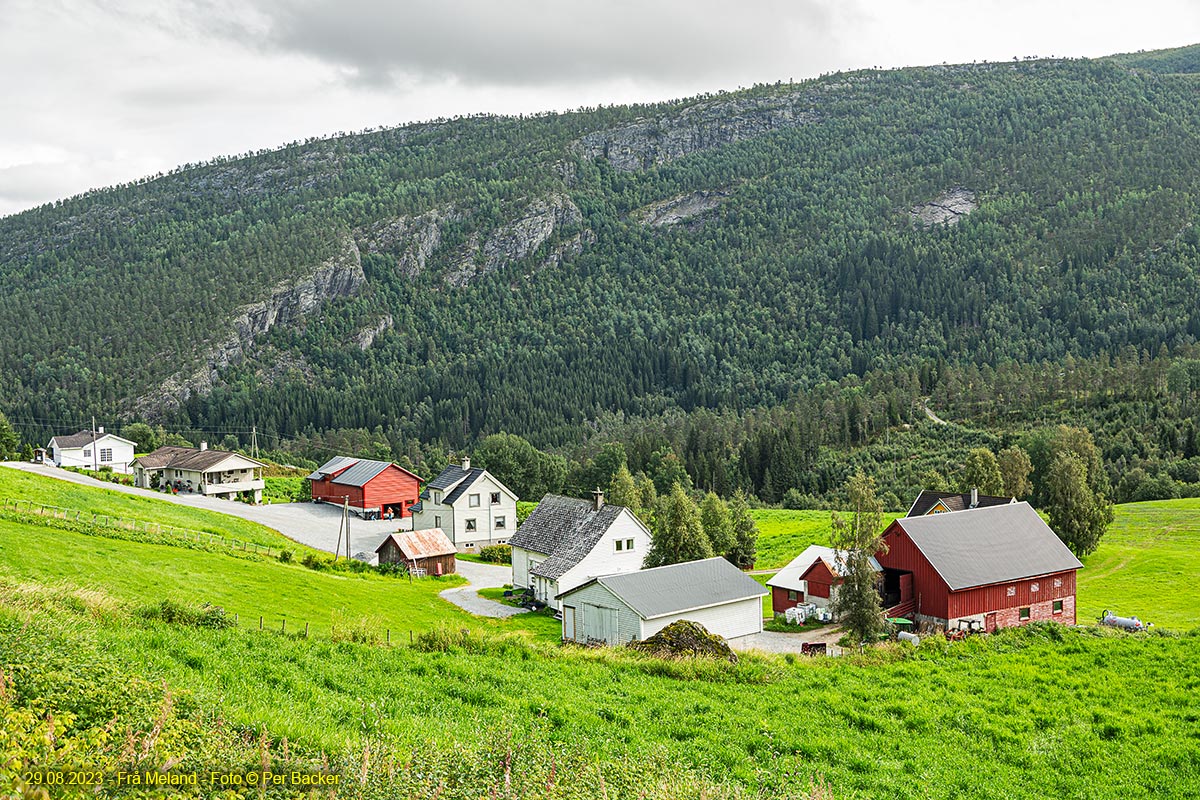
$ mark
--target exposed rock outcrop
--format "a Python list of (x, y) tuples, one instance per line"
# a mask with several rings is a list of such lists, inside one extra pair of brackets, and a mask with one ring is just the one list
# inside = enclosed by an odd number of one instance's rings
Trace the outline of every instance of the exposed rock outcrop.
[(778, 129), (792, 128), (818, 121), (820, 117), (809, 94), (805, 91), (773, 96), (710, 100), (695, 104), (674, 115), (652, 120), (639, 120), (621, 127), (587, 134), (573, 144), (573, 151), (588, 160), (604, 158), (618, 171), (632, 172), (667, 163), (695, 152), (741, 141)]
[(276, 285), (267, 299), (241, 308), (231, 323), (227, 335), (208, 348), (200, 368), (192, 372), (182, 371), (165, 380), (159, 388), (135, 400), (135, 407), (139, 415), (152, 419), (165, 409), (177, 407), (194, 394), (205, 394), (211, 391), (218, 379), (220, 371), (242, 360), (252, 348), (255, 339), (279, 325), (296, 326), (309, 314), (331, 299), (356, 295), (367, 282), (361, 264), (360, 252), (353, 239), (347, 236), (342, 242), (338, 253), (322, 264), (308, 277)]
[[(582, 223), (582, 213), (567, 196), (555, 194), (532, 201), (516, 220), (498, 228), (485, 237), (477, 233), (473, 235), (445, 276), (447, 285), (458, 287), (464, 286), (472, 280), (526, 257), (533, 253), (557, 231), (578, 226)], [(559, 259), (567, 253), (565, 249), (557, 255)], [(577, 244), (582, 248), (582, 237)]]
[(700, 191), (678, 196), (654, 203), (635, 211), (632, 215), (635, 220), (652, 227), (674, 226), (689, 220), (694, 224), (700, 221), (700, 218), (719, 207), (730, 195), (729, 191), (714, 190), (710, 191)]
[(379, 335), (393, 327), (394, 321), (391, 314), (384, 314), (374, 326), (365, 328), (356, 335), (355, 340), (360, 350), (366, 351), (375, 341)]
[(430, 259), (442, 244), (442, 224), (460, 220), (463, 216), (453, 207), (432, 210), (415, 217), (401, 217), (377, 223), (368, 229), (360, 231), (360, 246), (364, 252), (396, 254), (398, 271), (413, 280), (424, 272)]
[(977, 203), (973, 192), (962, 187), (955, 187), (947, 190), (929, 202), (913, 207), (909, 212), (916, 227), (930, 227), (940, 225), (954, 225), (977, 208)]

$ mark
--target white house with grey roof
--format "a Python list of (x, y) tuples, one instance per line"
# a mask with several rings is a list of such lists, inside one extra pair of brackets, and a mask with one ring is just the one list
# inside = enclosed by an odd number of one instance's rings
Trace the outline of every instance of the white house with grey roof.
[(651, 536), (645, 525), (627, 507), (605, 504), (602, 492), (596, 491), (591, 501), (546, 494), (510, 541), (512, 552), (513, 587), (531, 589), (538, 601), (555, 608), (559, 606), (558, 595), (599, 576), (640, 570), (650, 548)]
[(193, 492), (230, 500), (243, 496), (257, 504), (261, 503), (265, 483), (262, 472), (266, 465), (261, 462), (237, 453), (212, 449), (202, 442), (200, 448), (164, 446), (133, 461), (135, 484), (140, 487)]
[(647, 638), (673, 622), (684, 620), (700, 623), (711, 633), (730, 639), (760, 633), (763, 628), (762, 598), (768, 592), (757, 582), (720, 556), (629, 573), (599, 576), (559, 594), (562, 614), (562, 638), (568, 641), (616, 645)]
[(469, 458), (464, 458), (461, 465), (450, 465), (426, 485), (418, 503), (411, 508), (415, 529), (439, 528), (450, 538), (459, 552), (476, 553), (484, 546), (509, 543), (517, 528), (516, 504), (518, 496), (484, 469), (471, 467)]
[(131, 464), (135, 457), (135, 442), (105, 432), (104, 427), (98, 427), (95, 432), (89, 430), (70, 435), (53, 437), (49, 443), (47, 449), (55, 466), (94, 469), (101, 467), (110, 467), (114, 472), (129, 473)]

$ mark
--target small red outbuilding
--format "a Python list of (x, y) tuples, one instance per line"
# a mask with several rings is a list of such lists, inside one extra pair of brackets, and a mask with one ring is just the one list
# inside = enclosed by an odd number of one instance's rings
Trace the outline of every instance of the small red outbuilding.
[(411, 516), (411, 508), (418, 500), (422, 478), (390, 462), (351, 458), (338, 456), (331, 459), (308, 476), (314, 501), (339, 504), (346, 502), (364, 517), (403, 518)]

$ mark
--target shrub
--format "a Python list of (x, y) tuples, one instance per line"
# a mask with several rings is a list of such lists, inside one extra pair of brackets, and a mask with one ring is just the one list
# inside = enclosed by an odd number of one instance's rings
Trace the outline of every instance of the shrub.
[(291, 563), (294, 559), (294, 550), (286, 549), (279, 552), (278, 560), (282, 563)]
[(235, 621), (225, 613), (224, 608), (206, 602), (198, 607), (191, 607), (168, 598), (161, 601), (158, 605), (144, 609), (143, 616), (150, 619), (157, 619), (169, 624), (216, 629), (235, 627)]
[(479, 554), (482, 561), (493, 563), (512, 564), (512, 550), (510, 545), (490, 545), (482, 548)]
[(326, 569), (331, 565), (330, 561), (314, 553), (309, 553), (304, 556), (301, 562), (305, 567), (318, 571), (322, 571)]

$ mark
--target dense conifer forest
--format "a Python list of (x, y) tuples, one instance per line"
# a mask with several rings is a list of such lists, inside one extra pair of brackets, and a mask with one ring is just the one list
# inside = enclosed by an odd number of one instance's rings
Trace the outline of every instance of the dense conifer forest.
[[(879, 475), (881, 489), (903, 497), (932, 468), (951, 475), (971, 447), (1006, 448), (1032, 429), (1064, 422), (1092, 429), (1120, 500), (1186, 491), (1200, 482), (1200, 232), (1194, 226), (1200, 194), (1200, 47), (1095, 60), (1040, 60), (844, 73), (638, 107), (607, 107), (521, 118), (473, 117), (333, 137), (196, 165), (0, 219), (0, 408), (29, 441), (66, 431), (96, 415), (116, 425), (142, 420), (244, 446), (253, 427), (264, 445), (297, 462), (346, 449), (397, 458), (431, 475), (449, 455), (506, 431), (564, 459), (546, 469), (585, 488), (604, 444), (618, 441), (631, 470), (657, 475), (685, 474), (694, 486), (727, 494), (740, 486), (766, 502), (828, 497), (860, 465)], [(926, 405), (952, 424), (927, 420)], [(305, 286), (323, 268), (334, 277)]]

